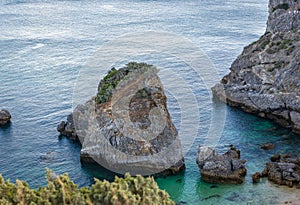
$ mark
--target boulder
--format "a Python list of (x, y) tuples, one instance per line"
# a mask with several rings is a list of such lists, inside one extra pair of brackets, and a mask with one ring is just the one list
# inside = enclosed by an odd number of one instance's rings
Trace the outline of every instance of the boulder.
[(212, 148), (201, 146), (199, 146), (197, 157), (196, 161), (199, 167), (202, 179), (207, 182), (212, 183), (220, 183), (239, 184), (244, 182), (244, 176), (246, 175), (247, 171), (244, 164), (247, 161), (243, 160), (240, 160), (240, 151), (235, 148), (236, 147), (231, 147), (229, 151), (224, 154), (220, 155), (215, 153), (215, 152)]
[(280, 161), (281, 156), (279, 155), (281, 154), (277, 154), (273, 155), (270, 159), (271, 159), (271, 162), (276, 162)]
[(6, 125), (10, 122), (11, 116), (11, 115), (8, 110), (4, 109), (1, 109), (0, 112), (0, 126), (2, 126)]
[(278, 161), (272, 162), (267, 162), (265, 168), (261, 174), (262, 177), (268, 177), (269, 180), (279, 185), (285, 185), (291, 187), (300, 187), (300, 158), (294, 157), (289, 156), (291, 155), (283, 155), (279, 157), (276, 157)]
[(260, 180), (261, 174), (258, 172), (256, 172), (256, 173), (252, 175), (252, 179), (253, 183), (258, 183)]
[(73, 140), (78, 140), (78, 136), (77, 136), (74, 124), (73, 115), (72, 113), (67, 116), (67, 121), (62, 121), (57, 127), (57, 131), (60, 132), (61, 135), (66, 136)]

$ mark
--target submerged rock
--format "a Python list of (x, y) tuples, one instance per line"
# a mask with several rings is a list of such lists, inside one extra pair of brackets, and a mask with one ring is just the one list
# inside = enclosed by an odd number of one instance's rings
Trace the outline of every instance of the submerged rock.
[(8, 110), (4, 109), (1, 109), (0, 112), (0, 126), (3, 126), (9, 123), (11, 118), (11, 115)]
[(269, 7), (269, 15), (267, 32), (257, 41), (245, 47), (241, 55), (232, 63), (229, 74), (223, 77), (220, 83), (216, 85), (212, 88), (214, 95), (229, 105), (241, 108), (247, 112), (255, 114), (261, 117), (271, 119), (283, 126), (292, 129), (295, 133), (300, 133), (300, 38), (300, 33), (299, 28), (300, 16), (299, 9), (300, 5), (299, 1), (289, 0), (270, 0)]
[(275, 147), (275, 145), (271, 143), (269, 143), (261, 145), (261, 149), (268, 150), (274, 149)]
[(129, 172), (132, 174), (150, 175), (159, 173), (164, 175), (175, 174), (185, 168), (181, 146), (176, 129), (172, 122), (167, 108), (166, 97), (155, 67), (144, 63), (130, 63), (118, 70), (114, 68), (100, 81), (97, 95), (84, 104), (77, 106), (73, 112), (73, 121), (61, 124), (58, 129), (66, 133), (66, 128), (69, 124), (69, 130), (66, 134), (76, 135), (82, 144), (81, 157), (81, 162), (96, 162), (108, 169), (115, 172), (122, 173)]
[(278, 157), (277, 161), (271, 162), (267, 162), (265, 168), (261, 174), (262, 177), (268, 177), (269, 180), (277, 184), (281, 185), (285, 185), (291, 187), (296, 186), (294, 187), (300, 188), (300, 158), (294, 157), (294, 158), (289, 155), (280, 155), (282, 156)]
[(207, 182), (212, 183), (221, 183), (238, 184), (243, 183), (245, 174), (246, 175), (247, 171), (244, 164), (245, 162), (244, 160), (240, 160), (240, 151), (235, 148), (236, 147), (231, 147), (229, 151), (224, 154), (220, 155), (215, 153), (216, 152), (212, 148), (199, 146), (197, 157), (196, 161), (200, 169), (202, 179)]

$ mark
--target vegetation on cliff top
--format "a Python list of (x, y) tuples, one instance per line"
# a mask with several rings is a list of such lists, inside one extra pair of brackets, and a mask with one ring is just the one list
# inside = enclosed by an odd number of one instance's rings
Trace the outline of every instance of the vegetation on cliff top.
[(96, 98), (96, 102), (99, 103), (104, 103), (109, 101), (112, 95), (113, 91), (117, 86), (122, 79), (131, 72), (137, 71), (138, 70), (147, 69), (152, 67), (154, 66), (144, 63), (131, 62), (127, 64), (126, 65), (126, 66), (117, 70), (118, 69), (113, 68), (109, 71), (107, 75), (100, 81), (98, 88), (98, 92)]
[(47, 179), (48, 183), (45, 187), (41, 187), (37, 190), (31, 189), (26, 182), (17, 180), (15, 185), (7, 180), (5, 181), (0, 174), (0, 205), (41, 205), (62, 204), (64, 205), (69, 204), (84, 205), (86, 204), (91, 205), (95, 204), (108, 205), (142, 205), (158, 204), (173, 205), (175, 204), (169, 197), (168, 193), (162, 190), (160, 190), (157, 184), (152, 177), (143, 178), (142, 176), (132, 177), (127, 173), (124, 178), (120, 178), (116, 177), (114, 182), (102, 181), (96, 179), (96, 183), (89, 188), (87, 187), (80, 188), (73, 182), (69, 178), (67, 174), (57, 176), (49, 170), (47, 170)]

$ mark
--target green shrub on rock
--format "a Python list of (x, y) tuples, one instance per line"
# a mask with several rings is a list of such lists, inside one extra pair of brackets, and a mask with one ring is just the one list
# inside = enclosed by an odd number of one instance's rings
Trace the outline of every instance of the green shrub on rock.
[(120, 81), (124, 79), (128, 74), (128, 73), (146, 70), (151, 68), (154, 66), (145, 63), (129, 62), (129, 63), (125, 65), (126, 66), (119, 69), (112, 68), (108, 73), (100, 82), (98, 88), (98, 92), (96, 98), (96, 102), (100, 104), (100, 103), (104, 103), (109, 101), (115, 88), (116, 88)]
[(73, 182), (70, 179), (67, 174), (57, 176), (47, 169), (47, 179), (48, 183), (46, 187), (41, 187), (37, 190), (31, 189), (26, 182), (17, 180), (15, 185), (7, 180), (6, 182), (0, 174), (0, 205), (37, 205), (41, 204), (44, 205), (59, 204), (94, 205), (143, 205), (158, 204), (173, 205), (175, 204), (169, 197), (168, 193), (162, 190), (160, 190), (157, 184), (152, 177), (145, 178), (141, 176), (133, 177), (126, 173), (125, 178), (120, 178), (116, 177), (114, 182), (96, 180), (95, 184), (91, 186), (91, 188), (86, 187), (80, 188)]

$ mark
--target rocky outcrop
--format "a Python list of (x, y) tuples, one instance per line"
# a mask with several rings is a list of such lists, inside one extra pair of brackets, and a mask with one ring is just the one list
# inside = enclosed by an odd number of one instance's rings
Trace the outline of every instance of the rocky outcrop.
[(256, 172), (256, 173), (252, 175), (252, 179), (253, 183), (258, 183), (260, 180), (261, 174), (258, 172)]
[(201, 178), (205, 181), (211, 183), (220, 183), (239, 184), (244, 182), (244, 176), (246, 175), (247, 171), (244, 164), (246, 161), (244, 160), (240, 160), (240, 151), (236, 149), (236, 148), (232, 146), (229, 151), (224, 154), (220, 155), (215, 153), (216, 152), (212, 148), (199, 146), (197, 157), (196, 161), (200, 169), (201, 174)]
[(167, 107), (166, 100), (162, 85), (157, 75), (157, 69), (153, 66), (142, 63), (130, 63), (118, 70), (114, 68), (100, 81), (97, 95), (84, 104), (77, 106), (73, 112), (73, 119), (61, 124), (58, 129), (65, 131), (67, 127), (67, 134), (77, 136), (82, 145), (81, 156), (81, 161), (88, 162), (96, 162), (108, 169), (115, 172), (122, 173), (129, 172), (132, 174), (150, 175), (159, 173), (164, 174), (174, 174), (182, 170), (185, 166), (180, 143), (177, 131), (171, 120)]
[[(266, 163), (266, 167), (265, 168), (261, 174), (262, 177), (268, 177), (269, 180), (272, 181), (277, 184), (282, 185), (286, 185), (290, 187), (294, 187), (300, 188), (300, 158), (294, 157), (294, 158), (289, 155), (283, 155), (279, 156), (273, 157), (272, 162), (270, 162)], [(277, 158), (276, 162), (274, 159)]]
[(267, 32), (273, 32), (271, 33), (281, 32), (285, 32), (289, 31), (298, 30), (300, 29), (300, 1), (298, 0), (271, 0), (269, 4), (269, 15), (267, 25)]
[(0, 112), (0, 126), (2, 126), (6, 125), (10, 122), (11, 116), (11, 115), (8, 110), (4, 109), (1, 109)]
[(69, 114), (67, 117), (67, 121), (62, 121), (57, 127), (57, 131), (61, 133), (60, 134), (68, 137), (73, 140), (77, 140), (78, 139), (75, 128), (74, 124), (73, 115), (74, 114)]
[[(243, 53), (232, 63), (229, 74), (224, 77), (219, 84), (216, 85), (212, 88), (213, 94), (223, 101), (232, 106), (240, 107), (247, 112), (256, 114), (262, 117), (271, 119), (285, 127), (291, 128), (295, 133), (300, 133), (300, 48), (299, 13), (296, 9), (299, 5), (299, 1), (289, 0), (270, 0), (270, 12), (267, 31), (259, 40), (244, 48)], [(295, 16), (297, 12), (297, 20), (290, 22), (287, 16)], [(285, 7), (279, 5), (283, 4), (289, 4)]]

